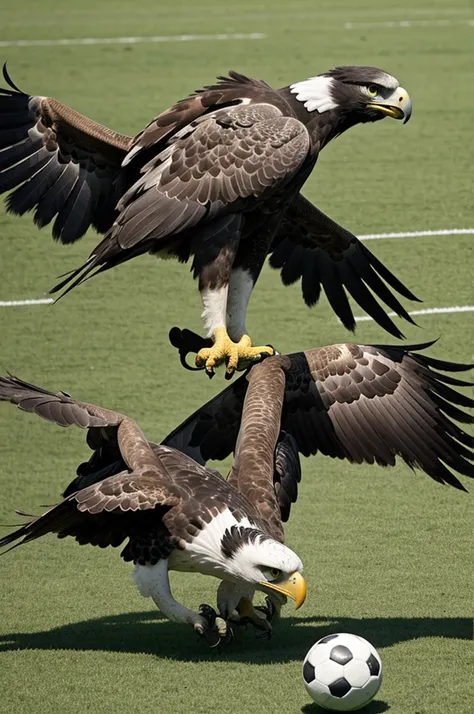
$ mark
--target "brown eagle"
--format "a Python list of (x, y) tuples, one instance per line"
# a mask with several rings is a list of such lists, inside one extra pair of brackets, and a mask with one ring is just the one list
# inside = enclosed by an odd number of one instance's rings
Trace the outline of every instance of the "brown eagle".
[(146, 252), (192, 262), (192, 271), (200, 286), (205, 330), (214, 343), (197, 354), (196, 363), (212, 375), (216, 365), (226, 362), (228, 375), (273, 349), (253, 345), (244, 325), (248, 300), (268, 254), (272, 266), (280, 270), (284, 285), (301, 279), (303, 297), (308, 306), (317, 303), (322, 286), (333, 309), (347, 328), (354, 329), (354, 319), (346, 291), (384, 328), (398, 338), (402, 335), (370, 290), (400, 316), (412, 320), (388, 286), (409, 299), (417, 299), (356, 237), (319, 211), (299, 193), (325, 144), (352, 126), (389, 117), (409, 121), (412, 100), (393, 76), (375, 67), (351, 66), (338, 68), (279, 89), (234, 72), (181, 101), (157, 117), (135, 137), (124, 136), (89, 119), (52, 98), (26, 95), (13, 84), (4, 67), (4, 77), (10, 88), (0, 90), (0, 192), (8, 192), (7, 209), (18, 215), (34, 210), (34, 222), (41, 228), (54, 220), (52, 237), (66, 244), (78, 240), (91, 225), (105, 236), (81, 267), (71, 272), (53, 291), (76, 286), (88, 277)]

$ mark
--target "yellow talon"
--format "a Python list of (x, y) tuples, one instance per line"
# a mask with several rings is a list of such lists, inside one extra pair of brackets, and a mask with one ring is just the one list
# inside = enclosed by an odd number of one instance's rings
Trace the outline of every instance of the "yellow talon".
[(257, 629), (267, 633), (271, 633), (272, 627), (265, 614), (256, 609), (251, 601), (243, 597), (239, 602), (237, 606), (237, 610), (241, 619), (249, 622)]
[(243, 370), (251, 363), (257, 360), (263, 355), (270, 355), (274, 354), (273, 348), (268, 346), (256, 347), (252, 347), (251, 338), (247, 335), (243, 335), (238, 343), (233, 342), (228, 335), (226, 328), (222, 327), (214, 329), (214, 345), (210, 348), (203, 348), (197, 353), (195, 362), (197, 367), (204, 367), (209, 376), (213, 376), (215, 368), (225, 362), (227, 366), (226, 369), (227, 376), (232, 376), (236, 370)]

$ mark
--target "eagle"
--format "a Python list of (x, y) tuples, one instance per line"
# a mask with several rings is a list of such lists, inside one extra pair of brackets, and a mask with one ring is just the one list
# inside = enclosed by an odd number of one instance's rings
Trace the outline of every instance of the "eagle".
[(246, 307), (267, 255), (286, 286), (299, 280), (306, 305), (317, 304), (322, 287), (334, 311), (349, 330), (356, 327), (347, 293), (387, 331), (399, 338), (402, 334), (372, 293), (401, 317), (413, 321), (392, 290), (411, 301), (418, 298), (354, 236), (315, 207), (299, 192), (327, 143), (354, 125), (390, 117), (408, 122), (412, 109), (411, 99), (395, 77), (375, 67), (342, 66), (279, 89), (233, 71), (167, 109), (134, 137), (122, 135), (93, 121), (53, 98), (28, 95), (17, 88), (4, 68), (3, 74), (8, 87), (0, 90), (0, 193), (8, 192), (7, 210), (20, 215), (34, 210), (33, 220), (39, 228), (53, 222), (53, 238), (67, 244), (78, 240), (90, 226), (105, 235), (82, 266), (70, 272), (51, 292), (68, 291), (97, 272), (102, 272), (145, 252), (190, 263), (202, 298), (204, 327), (213, 344), (197, 353), (196, 365), (212, 376), (217, 365), (226, 363), (226, 377), (275, 350), (271, 346), (254, 346), (245, 326)]
[[(80, 544), (118, 547), (128, 540), (121, 553), (123, 559), (135, 563), (133, 577), (141, 595), (152, 598), (163, 614), (172, 621), (191, 624), (198, 635), (207, 638), (212, 646), (233, 636), (227, 621), (232, 618), (239, 623), (251, 621), (265, 634), (270, 633), (265, 612), (260, 613), (251, 605), (256, 590), (269, 594), (268, 607), (279, 608), (287, 597), (293, 598), (298, 609), (307, 597), (301, 559), (284, 543), (278, 500), (273, 488), (275, 459), (284, 459), (285, 447), (278, 447), (278, 402), (264, 399), (258, 391), (249, 394), (247, 409), (268, 415), (268, 427), (256, 445), (254, 428), (241, 437), (242, 466), (236, 464), (228, 481), (216, 471), (198, 464), (190, 457), (174, 448), (149, 442), (135, 421), (122, 414), (74, 399), (64, 392), (53, 393), (12, 376), (0, 377), (0, 397), (63, 427), (74, 425), (87, 429), (87, 442), (93, 453), (89, 461), (79, 466), (76, 477), (65, 489), (62, 501), (0, 540), (0, 548), (18, 541), (17, 546), (49, 533), (56, 533), (60, 539), (71, 535)], [(169, 581), (170, 570), (201, 573), (221, 579), (217, 594), (219, 617), (211, 606), (203, 604), (194, 612), (173, 599)], [(259, 475), (258, 486), (248, 479), (249, 469)]]
[[(439, 360), (419, 353), (432, 343), (407, 347), (340, 344), (288, 355), (272, 355), (250, 369), (216, 397), (196, 411), (158, 445), (147, 441), (137, 424), (126, 416), (72, 399), (66, 392), (50, 392), (13, 377), (0, 377), (0, 397), (61, 426), (77, 425), (88, 430), (87, 441), (94, 454), (79, 467), (61, 502), (0, 540), (0, 547), (24, 543), (51, 532), (61, 537), (72, 536), (81, 544), (118, 547), (127, 541), (121, 556), (135, 563), (134, 579), (142, 595), (152, 598), (167, 618), (190, 624), (213, 644), (228, 640), (234, 624), (251, 622), (265, 637), (272, 633), (272, 622), (288, 596), (301, 606), (306, 594), (301, 559), (284, 544), (283, 523), (288, 521), (292, 504), (296, 501), (301, 474), (299, 455), (321, 454), (357, 463), (394, 465), (397, 455), (412, 467), (418, 467), (436, 481), (466, 490), (455, 473), (473, 478), (474, 439), (454, 422), (472, 423), (474, 419), (459, 407), (474, 407), (474, 400), (451, 388), (469, 384), (444, 372), (462, 372), (471, 366)], [(221, 580), (217, 592), (217, 612), (205, 603), (195, 613), (172, 598), (167, 572), (174, 569), (214, 575)], [(204, 464), (210, 459), (221, 460), (234, 451), (234, 461), (227, 481)], [(266, 605), (260, 609), (251, 602), (257, 590), (267, 594)]]

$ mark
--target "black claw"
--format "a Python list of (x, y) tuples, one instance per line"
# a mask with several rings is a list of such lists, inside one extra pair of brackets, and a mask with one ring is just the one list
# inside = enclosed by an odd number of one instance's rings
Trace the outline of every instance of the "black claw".
[(216, 611), (210, 605), (204, 604), (199, 605), (199, 614), (206, 620), (211, 630), (214, 627), (216, 619)]
[(186, 370), (191, 371), (200, 371), (204, 369), (204, 367), (202, 366), (192, 366), (188, 364), (186, 360), (187, 354), (188, 353), (183, 353), (179, 352), (180, 358), (180, 362), (181, 364)]
[(257, 606), (255, 609), (263, 613), (270, 624), (277, 613), (277, 610), (274, 604), (270, 598), (266, 597), (264, 606)]
[(213, 643), (208, 640), (209, 646), (212, 650), (213, 649), (217, 648), (220, 653), (220, 645), (222, 640), (221, 639), (220, 635), (218, 633), (214, 633), (217, 637), (216, 642)]
[(208, 376), (210, 380), (211, 379), (215, 376), (215, 372), (214, 372), (213, 368), (207, 368), (206, 366), (205, 370), (207, 375)]
[(229, 370), (226, 370), (225, 377), (226, 380), (231, 380), (235, 373), (235, 370), (233, 369)]

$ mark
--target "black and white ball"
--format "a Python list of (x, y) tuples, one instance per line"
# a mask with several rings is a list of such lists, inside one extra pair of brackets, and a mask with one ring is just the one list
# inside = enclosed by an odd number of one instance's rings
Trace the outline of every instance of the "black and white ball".
[(306, 689), (311, 697), (320, 707), (335, 711), (352, 711), (363, 707), (370, 702), (381, 686), (382, 678), (382, 663), (379, 655), (373, 646), (365, 639), (356, 635), (345, 633), (327, 635), (314, 644), (306, 655), (303, 666), (303, 677)]

